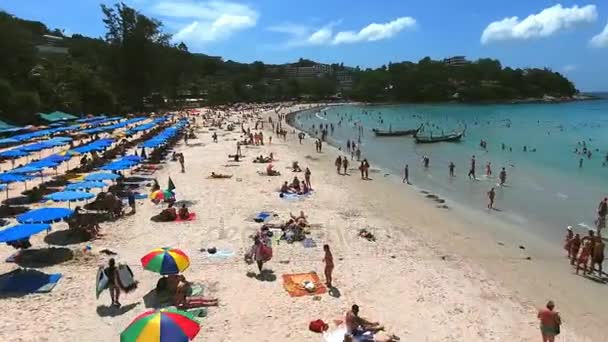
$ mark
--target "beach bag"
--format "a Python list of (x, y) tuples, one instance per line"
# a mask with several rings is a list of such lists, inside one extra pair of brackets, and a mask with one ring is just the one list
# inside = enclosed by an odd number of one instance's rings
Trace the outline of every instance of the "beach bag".
[(318, 333), (322, 333), (328, 330), (329, 326), (325, 322), (320, 319), (313, 321), (310, 322), (309, 326), (309, 330)]
[(262, 245), (260, 248), (260, 255), (265, 262), (270, 261), (273, 255), (272, 248), (264, 244), (262, 244)]

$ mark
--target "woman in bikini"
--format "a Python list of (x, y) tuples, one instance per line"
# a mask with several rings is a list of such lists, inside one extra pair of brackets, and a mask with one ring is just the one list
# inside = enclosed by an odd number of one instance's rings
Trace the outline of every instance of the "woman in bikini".
[(326, 279), (326, 283), (327, 287), (331, 289), (332, 287), (332, 274), (334, 267), (333, 256), (330, 249), (329, 245), (325, 244), (323, 247), (325, 254), (323, 260), (324, 264), (325, 262), (325, 267), (324, 271)]

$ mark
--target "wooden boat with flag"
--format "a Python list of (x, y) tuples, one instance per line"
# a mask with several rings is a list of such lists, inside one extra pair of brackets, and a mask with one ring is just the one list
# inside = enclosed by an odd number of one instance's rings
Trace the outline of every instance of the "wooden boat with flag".
[(403, 130), (397, 130), (393, 131), (390, 127), (388, 131), (384, 130), (374, 129), (372, 130), (378, 138), (379, 137), (393, 137), (404, 136), (415, 135), (419, 131), (422, 126), (420, 127), (415, 129)]
[(456, 142), (460, 141), (463, 136), (465, 131), (463, 129), (463, 131), (435, 137), (431, 136), (418, 136), (418, 133), (414, 134), (414, 137), (416, 141), (416, 143), (426, 143), (449, 142)]

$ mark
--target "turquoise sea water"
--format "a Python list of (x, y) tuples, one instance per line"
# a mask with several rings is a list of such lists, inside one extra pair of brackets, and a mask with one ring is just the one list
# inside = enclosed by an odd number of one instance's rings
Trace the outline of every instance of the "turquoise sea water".
[[(438, 193), (447, 198), (471, 207), (482, 209), (487, 205), (487, 191), (498, 183), (498, 173), (503, 166), (507, 170), (507, 187), (496, 187), (496, 207), (501, 210), (491, 214), (516, 224), (532, 232), (556, 241), (562, 238), (566, 225), (573, 225), (582, 231), (586, 227), (593, 227), (595, 212), (600, 199), (608, 195), (608, 166), (604, 166), (608, 152), (608, 99), (602, 100), (556, 104), (478, 105), (443, 104), (439, 105), (342, 106), (299, 113), (295, 119), (296, 125), (314, 136), (320, 124), (334, 124), (334, 132), (326, 140), (345, 151), (347, 139), (358, 141), (360, 124), (363, 128), (361, 143), (362, 156), (369, 159), (372, 164), (392, 174), (402, 176), (404, 164), (408, 163), (411, 182), (416, 186)], [(416, 144), (413, 137), (376, 138), (371, 129), (397, 130), (414, 128), (426, 123), (425, 133), (432, 131), (434, 136), (466, 128), (466, 134), (461, 143)], [(472, 154), (476, 156), (476, 170), (478, 181), (470, 181), (467, 176)], [(590, 158), (574, 152), (577, 147), (581, 151), (583, 141), (592, 154)], [(448, 177), (448, 162), (454, 162), (456, 166), (456, 178)], [(430, 168), (425, 170), (421, 160), (425, 155), (430, 157)], [(493, 175), (486, 178), (486, 162), (491, 162)], [(481, 139), (487, 141), (487, 150), (480, 147)], [(583, 168), (578, 167), (583, 157)]]

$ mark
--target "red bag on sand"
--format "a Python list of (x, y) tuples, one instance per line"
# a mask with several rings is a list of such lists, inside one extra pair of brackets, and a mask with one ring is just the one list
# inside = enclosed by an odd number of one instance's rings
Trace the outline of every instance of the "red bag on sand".
[(310, 330), (317, 333), (321, 333), (328, 330), (328, 325), (323, 321), (319, 319), (318, 320), (312, 321), (310, 322), (309, 326), (309, 330)]

